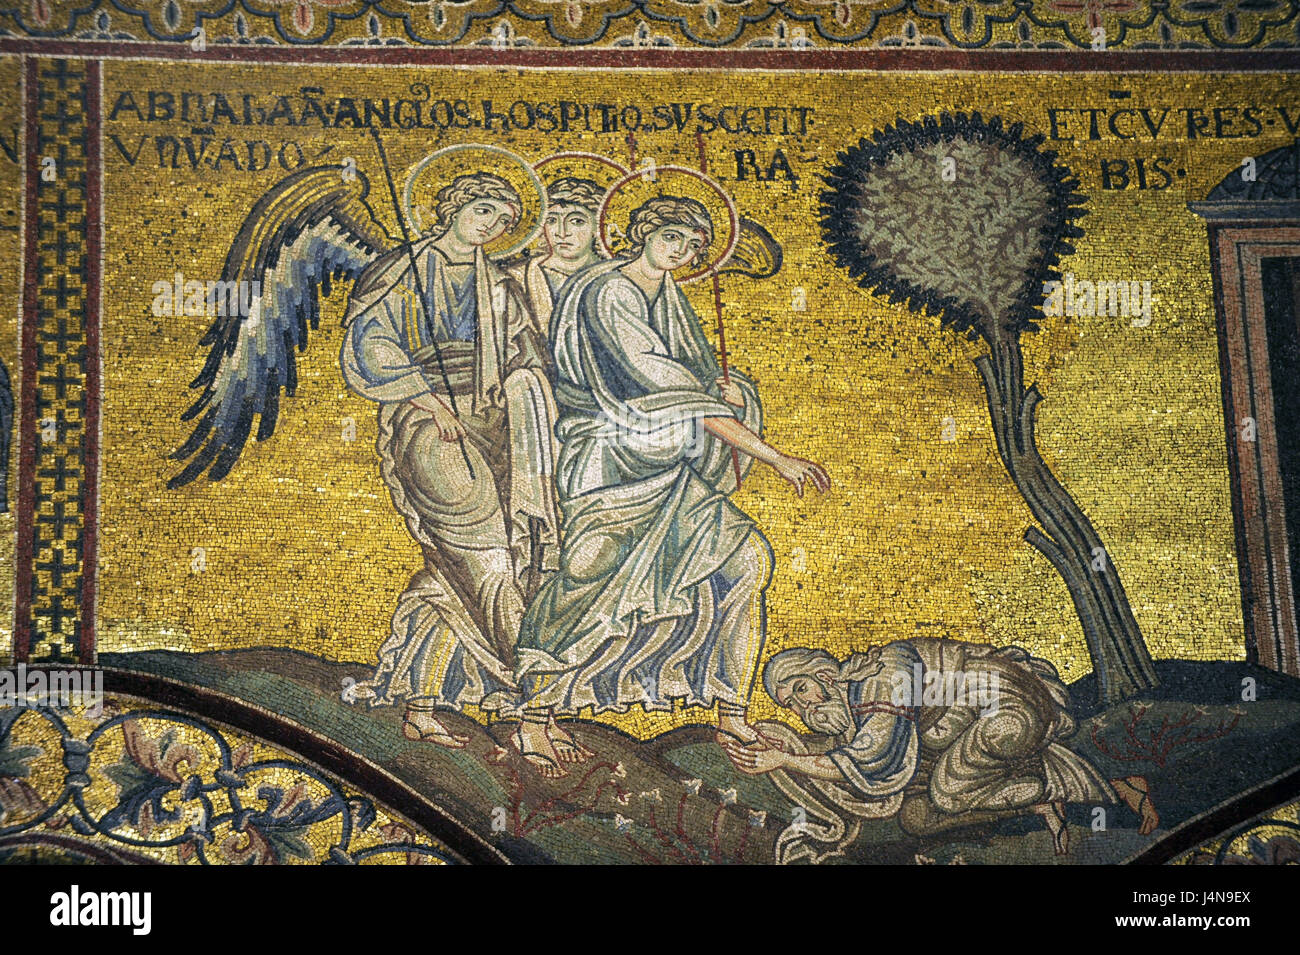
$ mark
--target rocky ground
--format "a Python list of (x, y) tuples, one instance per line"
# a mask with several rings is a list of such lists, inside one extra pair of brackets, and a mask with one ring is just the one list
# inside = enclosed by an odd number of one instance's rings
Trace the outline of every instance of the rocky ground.
[[(310, 728), (375, 761), (447, 808), (465, 825), (493, 839), (517, 859), (547, 862), (722, 864), (772, 862), (778, 834), (790, 823), (795, 807), (767, 779), (736, 773), (707, 726), (686, 727), (644, 743), (600, 723), (569, 723), (577, 739), (598, 755), (559, 780), (544, 780), (520, 758), (507, 739), (515, 724), (482, 725), (453, 713), (447, 722), (472, 740), (464, 750), (452, 750), (402, 737), (399, 710), (345, 704), (339, 694), (345, 680), (367, 677), (366, 665), (331, 663), (283, 648), (192, 654), (159, 651), (100, 655), (103, 666), (139, 670), (203, 686), (263, 707)], [(1157, 665), (1162, 687), (1145, 697), (1106, 709), (1097, 707), (1091, 677), (1070, 687), (1081, 726), (1070, 745), (1110, 776), (1145, 775), (1163, 820), (1151, 836), (1138, 836), (1136, 815), (1113, 806), (1101, 831), (1094, 830), (1093, 806), (1070, 807), (1071, 854), (1055, 857), (1049, 836), (1036, 816), (951, 831), (926, 840), (906, 835), (893, 820), (869, 821), (841, 861), (864, 863), (1100, 863), (1120, 861), (1148, 847), (1181, 822), (1300, 764), (1300, 682), (1244, 663), (1164, 661)], [(1242, 701), (1243, 679), (1254, 679), (1257, 700)]]

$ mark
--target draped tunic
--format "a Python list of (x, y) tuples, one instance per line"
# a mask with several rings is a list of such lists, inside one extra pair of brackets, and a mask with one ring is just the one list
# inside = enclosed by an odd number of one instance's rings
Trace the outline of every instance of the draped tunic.
[[(674, 698), (697, 705), (745, 701), (764, 637), (762, 592), (770, 576), (771, 550), (752, 520), (728, 499), (736, 487), (731, 448), (702, 426), (706, 418), (738, 418), (756, 434), (762, 431), (762, 410), (754, 384), (743, 374), (731, 372), (745, 399), (742, 410), (722, 401), (715, 379), (722, 373), (693, 309), (668, 275), (653, 302), (618, 268), (626, 262), (615, 260), (590, 265), (566, 282), (550, 323), (560, 449), (555, 476), (564, 529), (559, 573), (542, 588), (521, 623), (517, 675), (527, 705), (570, 714), (585, 706), (623, 711), (633, 703), (665, 710)], [(741, 454), (742, 473), (753, 462)]]
[[(473, 264), (454, 266), (428, 239), (379, 259), (355, 284), (340, 357), (345, 379), (353, 392), (378, 403), (380, 472), (425, 561), (401, 596), (373, 678), (356, 686), (353, 696), (379, 705), (415, 698), (458, 709), (470, 705), (501, 710), (515, 701), (512, 651), (531, 582), (556, 565), (559, 523), (554, 500), (554, 410), (540, 325), (517, 280), (477, 250)], [(450, 406), (449, 387), (466, 433), (462, 443), (442, 441), (432, 413), (409, 400), (433, 393)], [(410, 266), (413, 257), (420, 271), (418, 282)]]

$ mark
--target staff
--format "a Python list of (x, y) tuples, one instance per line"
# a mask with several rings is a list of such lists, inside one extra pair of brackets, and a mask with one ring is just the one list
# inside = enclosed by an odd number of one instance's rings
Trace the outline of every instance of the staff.
[[(376, 128), (372, 126), (369, 130), (374, 139), (394, 209), (411, 265), (419, 301), (427, 319), (427, 299), (417, 264), (410, 235), (399, 202), (393, 178), (384, 146)], [(432, 345), (441, 377), (449, 399), (452, 413), (459, 419), (459, 413), (439, 344), (436, 337), (432, 335)], [(475, 480), (475, 474), (466, 449), (463, 433), (458, 439), (463, 458), (469, 473), (470, 481)], [(434, 394), (434, 389), (425, 378), (430, 391)]]
[[(725, 336), (719, 277), (716, 268), (711, 276), (719, 346), (720, 362), (724, 381), (730, 384), (728, 355)], [(697, 130), (696, 139), (699, 158), (700, 171), (707, 175), (708, 167), (703, 134)], [(741, 486), (741, 474), (738, 451), (733, 445), (731, 452), (738, 491)]]

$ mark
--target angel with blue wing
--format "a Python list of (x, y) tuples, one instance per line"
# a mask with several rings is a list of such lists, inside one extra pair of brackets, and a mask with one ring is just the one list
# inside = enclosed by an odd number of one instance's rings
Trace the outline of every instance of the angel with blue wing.
[[(404, 735), (458, 748), (468, 741), (438, 720), (437, 712), (474, 706), (492, 713), (515, 706), (514, 647), (526, 603), (557, 564), (558, 538), (554, 486), (554, 401), (549, 380), (544, 325), (517, 276), (489, 256), (487, 247), (518, 234), (526, 205), (517, 186), (492, 172), (461, 172), (430, 191), (433, 222), (409, 244), (389, 238), (366, 201), (370, 186), (363, 175), (341, 165), (302, 170), (281, 182), (254, 207), (230, 250), (222, 280), (261, 282), (248, 316), (219, 316), (201, 341), (211, 352), (194, 385), (202, 394), (183, 417), (199, 423), (175, 457), (190, 460), (169, 485), (180, 488), (206, 471), (214, 481), (229, 473), (259, 417), (257, 441), (273, 434), (281, 393), (293, 395), (296, 385), (295, 351), (306, 348), (308, 331), (319, 326), (319, 290), (328, 294), (331, 279), (354, 279), (340, 357), (344, 380), (353, 392), (377, 404), (379, 472), (424, 559), (399, 601), (373, 677), (350, 688), (350, 698), (374, 705), (405, 704)], [(533, 218), (540, 221), (544, 196), (531, 196)]]

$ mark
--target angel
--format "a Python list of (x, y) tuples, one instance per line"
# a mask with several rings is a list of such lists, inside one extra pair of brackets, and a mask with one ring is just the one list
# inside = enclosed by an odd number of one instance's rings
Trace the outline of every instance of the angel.
[[(325, 165), (288, 176), (256, 204), (229, 250), (223, 280), (262, 283), (249, 315), (218, 317), (201, 341), (210, 355), (192, 386), (203, 391), (182, 419), (200, 417), (193, 433), (173, 457), (190, 460), (169, 486), (179, 488), (205, 472), (218, 481), (231, 470), (258, 417), (257, 441), (273, 434), (281, 396), (296, 390), (295, 350), (306, 349), (309, 329), (319, 328), (319, 292), (329, 295), (331, 280), (354, 279), (339, 361), (349, 389), (377, 404), (379, 472), (424, 559), (399, 600), (373, 677), (350, 688), (349, 698), (383, 706), (405, 703), (404, 735), (459, 748), (468, 738), (451, 731), (435, 714), (472, 705), (491, 713), (507, 707), (518, 697), (513, 677), (513, 650), (526, 602), (556, 562), (558, 543), (553, 475), (555, 406), (546, 372), (547, 353), (538, 319), (519, 281), (495, 262), (486, 248), (516, 240), (524, 226), (525, 202), (518, 187), (501, 175), (481, 170), (449, 175), (429, 188), (433, 221), (424, 230), (410, 210), (411, 179), (405, 211), (419, 233), (413, 241), (396, 241), (380, 226), (368, 201), (368, 179), (351, 167)], [(530, 168), (519, 159), (517, 182), (538, 182)], [(540, 221), (545, 201), (537, 189), (530, 218)]]
[(545, 179), (546, 208), (536, 246), (512, 261), (502, 263), (523, 285), (542, 328), (547, 329), (561, 289), (570, 276), (605, 259), (605, 255), (596, 235), (600, 209), (611, 185), (628, 175), (628, 170), (609, 157), (582, 151), (562, 151), (545, 157), (534, 164), (533, 169)]
[[(717, 710), (718, 740), (734, 740), (743, 747), (761, 743), (748, 721), (746, 705), (766, 635), (764, 594), (774, 564), (771, 547), (757, 524), (730, 499), (753, 462), (767, 464), (803, 496), (805, 485), (826, 493), (831, 481), (820, 464), (782, 452), (762, 438), (764, 415), (755, 382), (716, 357), (700, 319), (677, 282), (718, 275), (736, 249), (743, 227), (731, 201), (713, 179), (681, 167), (663, 167), (655, 181), (632, 175), (609, 190), (621, 204), (640, 198), (628, 213), (625, 248), (609, 260), (580, 270), (564, 284), (550, 328), (560, 409), (558, 481), (564, 537), (560, 571), (543, 586), (524, 616), (519, 635), (516, 676), (524, 696), (514, 746), (546, 778), (562, 778), (569, 742), (557, 740), (558, 717), (574, 718), (584, 711), (671, 711), (676, 703)], [(772, 274), (779, 265), (779, 247), (755, 224), (744, 252), (761, 267), (736, 266), (746, 275)], [(675, 183), (707, 199), (667, 191)]]

